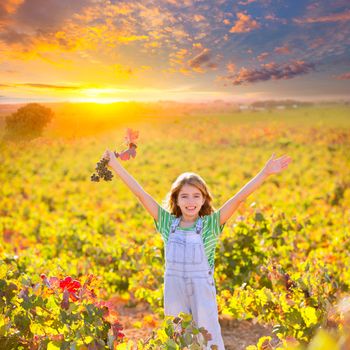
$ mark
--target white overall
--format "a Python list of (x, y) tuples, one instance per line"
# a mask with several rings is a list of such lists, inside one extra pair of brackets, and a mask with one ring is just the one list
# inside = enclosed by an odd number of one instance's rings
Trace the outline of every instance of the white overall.
[(164, 278), (164, 315), (177, 316), (181, 312), (192, 314), (193, 319), (196, 323), (198, 327), (205, 327), (212, 336), (212, 340), (208, 342), (208, 349), (210, 349), (210, 345), (217, 345), (219, 350), (225, 350), (223, 340), (221, 334), (221, 328), (218, 319), (218, 312), (216, 298), (216, 290), (213, 276), (215, 268), (211, 268), (206, 257), (204, 247), (202, 236), (202, 217), (199, 218), (194, 231), (188, 230), (185, 231), (178, 227), (181, 217), (173, 220), (165, 250), (165, 258), (166, 262)]

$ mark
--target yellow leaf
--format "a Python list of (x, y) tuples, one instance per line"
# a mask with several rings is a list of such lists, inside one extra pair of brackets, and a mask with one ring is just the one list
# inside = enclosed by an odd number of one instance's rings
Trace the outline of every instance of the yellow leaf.
[(55, 342), (51, 341), (52, 342), (49, 342), (47, 346), (47, 350), (59, 350), (60, 348), (60, 344), (59, 342)]
[(133, 323), (133, 327), (141, 329), (139, 328), (142, 328), (142, 322), (138, 321), (137, 321)]
[(318, 321), (315, 308), (308, 306), (306, 307), (301, 309), (301, 314), (305, 323), (308, 328), (310, 325), (317, 324), (317, 320)]

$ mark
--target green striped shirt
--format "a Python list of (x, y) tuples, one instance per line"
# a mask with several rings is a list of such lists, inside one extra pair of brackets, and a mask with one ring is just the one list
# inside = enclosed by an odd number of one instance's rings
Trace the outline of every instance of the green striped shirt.
[[(203, 221), (202, 238), (203, 238), (204, 248), (210, 267), (214, 268), (215, 251), (219, 236), (223, 229), (226, 224), (220, 225), (220, 211), (218, 210), (209, 215), (202, 217)], [(168, 239), (172, 222), (176, 217), (176, 216), (165, 210), (162, 206), (158, 205), (158, 221), (154, 219), (154, 222), (157, 230), (161, 235), (165, 244), (167, 244)], [(198, 220), (192, 225), (194, 226), (184, 228), (180, 228), (180, 230), (185, 231), (194, 230)]]

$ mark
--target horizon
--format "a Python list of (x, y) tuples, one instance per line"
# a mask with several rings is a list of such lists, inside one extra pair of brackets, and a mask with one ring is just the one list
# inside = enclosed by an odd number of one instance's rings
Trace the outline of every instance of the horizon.
[(11, 105), (23, 105), (31, 103), (54, 104), (90, 104), (107, 105), (119, 103), (129, 103), (152, 104), (163, 103), (186, 104), (205, 104), (226, 103), (240, 105), (247, 105), (259, 102), (286, 102), (290, 101), (302, 103), (311, 103), (315, 104), (332, 103), (350, 103), (350, 95), (341, 95), (337, 97), (328, 97), (323, 96), (311, 98), (303, 97), (305, 98), (298, 97), (272, 98), (248, 99), (250, 98), (242, 99), (229, 99), (217, 98), (209, 100), (173, 100), (169, 99), (155, 100), (129, 100), (101, 101), (97, 100), (85, 101), (73, 100), (31, 99), (25, 99), (27, 98), (13, 100), (3, 101), (0, 100), (0, 106)]

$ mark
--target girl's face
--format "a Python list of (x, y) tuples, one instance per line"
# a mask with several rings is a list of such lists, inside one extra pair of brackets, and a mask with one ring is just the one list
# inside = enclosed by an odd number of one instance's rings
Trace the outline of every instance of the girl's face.
[(201, 192), (197, 187), (188, 184), (184, 184), (181, 188), (179, 192), (177, 200), (177, 204), (180, 208), (183, 216), (188, 217), (193, 217), (191, 216), (197, 217), (200, 210), (205, 201)]

